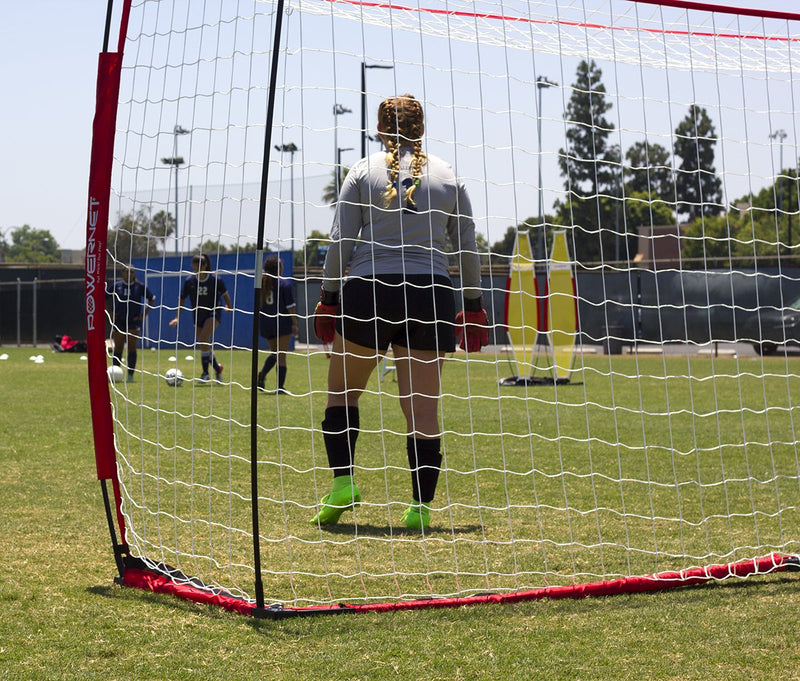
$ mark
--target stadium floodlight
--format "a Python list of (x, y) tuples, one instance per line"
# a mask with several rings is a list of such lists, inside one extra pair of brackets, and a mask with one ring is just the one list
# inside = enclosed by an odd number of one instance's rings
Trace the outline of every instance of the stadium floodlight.
[[(481, 2), (416, 3), (413, 12), (394, 3), (293, 3), (292, 21), (283, 23), (282, 3), (258, 2), (216, 24), (201, 12), (162, 12), (154, 29), (151, 2), (124, 1), (120, 51), (104, 51), (100, 64), (86, 231), (86, 318), (90, 396), (97, 465), (120, 582), (262, 616), (377, 611), (645, 591), (757, 576), (800, 566), (800, 408), (797, 367), (791, 360), (758, 358), (800, 341), (790, 304), (800, 293), (776, 220), (774, 147), (800, 116), (795, 84), (800, 68), (800, 15), (678, 0), (648, 0), (666, 11), (631, 12), (629, 0)], [(416, 287), (414, 272), (443, 271), (447, 313), (463, 303), (460, 263), (503, 233), (515, 239), (508, 259), (481, 252), (483, 302), (490, 319), (490, 345), (477, 352), (430, 353), (431, 364), (441, 362), (441, 400), (420, 384), (399, 330), (394, 350), (397, 382), (372, 378), (359, 396), (360, 424), (353, 470), (361, 500), (350, 497), (335, 529), (314, 521), (333, 478), (325, 448), (328, 372), (351, 363), (327, 352), (310, 330), (321, 284), (318, 272), (297, 271), (279, 288), (261, 287), (261, 244), (285, 242), (287, 211), (302, 217), (305, 241), (317, 239), (332, 268), (339, 254), (355, 254), (334, 275), (348, 276), (347, 264), (413, 264), (398, 294)], [(176, 102), (192, 115), (191, 172), (205, 179), (191, 197), (204, 240), (222, 242), (211, 282), (224, 283), (233, 303), (200, 351), (212, 344), (225, 365), (225, 381), (205, 383), (178, 343), (198, 344), (172, 327), (186, 274), (157, 248), (139, 248), (136, 266), (159, 297), (147, 320), (152, 350), (138, 362), (135, 384), (109, 382), (106, 372), (105, 263), (117, 254), (106, 247), (109, 208), (135, 211), (154, 202), (153, 169), (162, 122), (175, 120)], [(409, 173), (401, 157), (396, 182), (411, 191), (417, 205), (384, 204), (394, 188), (393, 156), (366, 153), (366, 71), (395, 68), (388, 97), (411, 93), (425, 110), (424, 154)], [(353, 70), (360, 63), (363, 174), (346, 210), (330, 211), (331, 93)], [(285, 392), (258, 391), (260, 311), (293, 284), (299, 341), (286, 358)], [(368, 321), (428, 328), (433, 316), (415, 298), (365, 303), (345, 293), (338, 314), (342, 332)], [(418, 399), (430, 406), (441, 433), (442, 466), (414, 466), (417, 428), (401, 410)], [(440, 475), (427, 526), (419, 504), (421, 467)], [(551, 196), (553, 228), (539, 262), (533, 237)], [(359, 352), (356, 364), (378, 367), (384, 353), (339, 341), (330, 352)], [(121, 219), (113, 233), (120, 248), (141, 247), (143, 236)], [(344, 214), (358, 234), (323, 243)], [(285, 182), (267, 176), (289, 162), (292, 200), (287, 207)], [(395, 226), (379, 245), (368, 232), (382, 219)], [(202, 33), (202, 52), (174, 48)], [(300, 150), (291, 138), (304, 143), (297, 188), (293, 158)], [(637, 245), (639, 252), (614, 259), (617, 233), (623, 250)], [(340, 444), (354, 446), (355, 420), (351, 419)], [(184, 159), (175, 153), (162, 161), (178, 170)], [(539, 75), (539, 67), (559, 76), (559, 86)], [(754, 205), (730, 206), (728, 199), (741, 196)], [(419, 531), (406, 521), (416, 508)], [(542, 148), (559, 161), (549, 169)], [(306, 30), (323, 20), (325, 31)]]
[(174, 197), (175, 209), (175, 248), (174, 252), (175, 256), (179, 256), (179, 240), (178, 217), (179, 204), (178, 191), (178, 168), (184, 164), (184, 158), (181, 156), (175, 156), (171, 157), (166, 157), (161, 159), (162, 164), (170, 166), (170, 170), (171, 174), (174, 166), (175, 184), (175, 193)]
[[(778, 221), (783, 212), (784, 188), (783, 165), (783, 152), (784, 140), (788, 137), (788, 133), (782, 129), (778, 129), (769, 135), (769, 139), (778, 140), (779, 148), (779, 167), (778, 180), (779, 184), (778, 207)], [(788, 221), (787, 236), (787, 250), (791, 255), (792, 239), (791, 231), (792, 227), (791, 218), (791, 212), (787, 216)]]
[(350, 151), (354, 149), (349, 147), (345, 148), (337, 147), (336, 152), (336, 195), (337, 199), (338, 199), (342, 178), (342, 167), (341, 156), (343, 152)]
[(361, 158), (365, 157), (367, 153), (367, 140), (368, 136), (367, 115), (367, 96), (366, 73), (367, 69), (382, 69), (387, 70), (394, 69), (394, 65), (369, 64), (363, 61), (361, 63)]
[(273, 146), (278, 152), (290, 154), (290, 228), (291, 250), (294, 254), (295, 246), (295, 215), (294, 170), (294, 154), (300, 150), (295, 143), (291, 142)]
[(174, 166), (175, 184), (175, 197), (174, 195), (175, 209), (174, 223), (175, 231), (175, 256), (179, 256), (179, 220), (178, 171), (179, 167), (184, 164), (184, 158), (178, 155), (178, 136), (183, 135), (190, 134), (191, 131), (186, 129), (181, 126), (176, 124), (173, 129), (173, 153), (172, 157), (162, 158), (161, 162), (166, 165), (170, 165), (170, 174), (172, 174), (172, 169)]
[(335, 196), (338, 198), (341, 178), (341, 169), (339, 153), (338, 138), (338, 116), (352, 112), (352, 110), (338, 103), (336, 103), (333, 108), (334, 122), (334, 147), (336, 151), (336, 165), (334, 172)]
[(544, 264), (545, 252), (545, 236), (546, 228), (545, 226), (542, 169), (542, 90), (550, 87), (554, 87), (559, 84), (546, 78), (548, 77), (540, 76), (536, 78), (537, 98), (537, 114), (538, 166), (538, 219), (540, 223), (537, 240), (537, 261)]

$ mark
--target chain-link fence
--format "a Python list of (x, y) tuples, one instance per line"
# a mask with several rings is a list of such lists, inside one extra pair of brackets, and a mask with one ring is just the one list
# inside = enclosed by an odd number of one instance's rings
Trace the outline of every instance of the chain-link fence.
[(25, 345), (52, 344), (56, 335), (69, 335), (82, 340), (86, 335), (83, 305), (84, 295), (84, 278), (38, 279), (24, 281), (18, 278), (14, 281), (0, 282), (0, 345)]

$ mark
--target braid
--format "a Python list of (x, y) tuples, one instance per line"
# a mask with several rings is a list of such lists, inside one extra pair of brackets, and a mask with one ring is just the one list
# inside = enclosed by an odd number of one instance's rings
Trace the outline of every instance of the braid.
[(386, 165), (389, 171), (389, 180), (383, 194), (384, 206), (388, 208), (394, 200), (397, 195), (397, 188), (399, 176), (399, 147), (393, 139), (388, 139), (387, 144), (388, 150), (385, 156)]
[(413, 182), (406, 192), (406, 202), (412, 206), (416, 206), (413, 196), (417, 189), (422, 175), (422, 167), (426, 161), (426, 157), (421, 148), (421, 140), (414, 143), (411, 165), (411, 178)]
[(411, 206), (416, 206), (413, 197), (422, 176), (422, 168), (426, 161), (426, 156), (422, 151), (422, 137), (424, 133), (424, 113), (421, 105), (411, 94), (405, 94), (398, 97), (388, 99), (381, 103), (378, 114), (379, 128), (387, 147), (386, 162), (389, 173), (389, 180), (383, 195), (384, 204), (388, 208), (397, 195), (399, 174), (399, 153), (401, 146), (412, 146), (413, 154), (411, 165), (411, 185), (406, 189), (405, 202)]

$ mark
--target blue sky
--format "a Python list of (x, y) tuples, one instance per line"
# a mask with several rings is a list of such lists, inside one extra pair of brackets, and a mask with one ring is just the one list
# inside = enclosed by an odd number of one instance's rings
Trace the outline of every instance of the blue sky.
[(0, 80), (4, 92), (0, 112), (0, 231), (27, 223), (36, 228), (49, 229), (63, 248), (81, 248), (84, 239), (87, 184), (97, 58), (102, 46), (106, 1), (102, 0), (28, 0), (21, 2), (2, 0), (0, 4)]
[[(49, 229), (63, 248), (82, 248), (84, 236), (85, 208), (97, 55), (101, 48), (107, 0), (0, 0), (0, 81), (3, 87), (3, 105), (0, 110), (0, 231), (6, 232), (11, 228), (27, 223), (36, 228)], [(767, 9), (786, 9), (789, 0), (720, 0), (720, 4)], [(341, 143), (351, 147), (349, 138), (343, 137)], [(588, 6), (595, 0), (585, 0)]]

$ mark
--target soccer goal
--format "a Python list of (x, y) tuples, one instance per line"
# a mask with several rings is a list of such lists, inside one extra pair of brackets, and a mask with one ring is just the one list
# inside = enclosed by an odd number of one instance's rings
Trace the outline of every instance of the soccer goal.
[[(86, 241), (86, 311), (91, 401), (97, 465), (120, 582), (263, 616), (349, 612), (642, 591), (768, 574), (797, 567), (800, 550), (800, 277), (799, 146), (800, 14), (743, 9), (683, 0), (459, 0), (374, 3), (355, 0), (124, 0), (110, 7), (98, 78)], [(381, 148), (375, 124), (380, 101), (401, 93), (413, 93), (425, 110), (424, 150), (449, 161), (471, 196), (491, 343), (480, 352), (454, 351), (445, 361), (440, 409), (443, 460), (429, 528), (412, 532), (400, 521), (411, 500), (406, 438), (392, 356), (380, 357), (362, 400), (355, 474), (363, 499), (332, 527), (310, 522), (332, 481), (322, 435), (330, 351), (314, 335), (313, 317), (336, 196), (349, 166)], [(144, 316), (133, 380), (109, 383), (107, 337), (122, 329), (105, 290), (130, 265), (155, 299)], [(262, 264), (269, 253), (279, 256), (296, 303), (298, 332), (285, 358), (258, 387), (258, 373), (270, 352), (259, 333)], [(182, 288), (199, 254), (231, 302), (209, 337), (200, 337)], [(449, 254), (455, 301), (461, 302), (458, 243)]]

